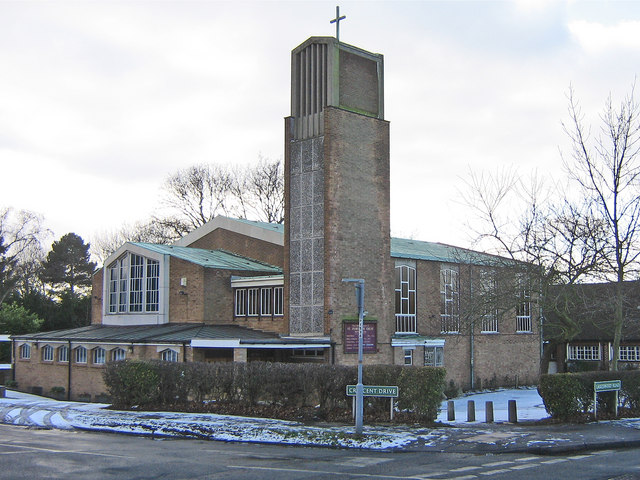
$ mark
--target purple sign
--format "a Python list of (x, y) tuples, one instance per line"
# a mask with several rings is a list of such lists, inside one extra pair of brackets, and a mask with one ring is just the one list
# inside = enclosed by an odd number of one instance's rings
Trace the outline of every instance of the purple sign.
[[(344, 353), (358, 353), (358, 323), (356, 322), (343, 323), (344, 329)], [(363, 353), (377, 353), (377, 322), (365, 322), (363, 330)]]

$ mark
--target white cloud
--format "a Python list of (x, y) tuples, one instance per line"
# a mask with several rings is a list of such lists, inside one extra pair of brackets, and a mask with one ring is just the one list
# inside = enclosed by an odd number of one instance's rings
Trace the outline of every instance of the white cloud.
[(614, 25), (607, 25), (596, 22), (584, 20), (569, 21), (568, 28), (575, 39), (586, 52), (599, 54), (606, 50), (621, 49), (629, 49), (640, 50), (640, 21), (622, 21)]

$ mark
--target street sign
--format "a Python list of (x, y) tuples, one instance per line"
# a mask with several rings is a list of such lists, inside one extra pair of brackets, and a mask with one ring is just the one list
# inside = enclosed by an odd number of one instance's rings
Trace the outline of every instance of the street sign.
[(610, 381), (606, 381), (594, 382), (594, 392), (617, 391), (621, 390), (621, 380), (612, 380)]
[[(388, 397), (398, 397), (398, 386), (373, 386), (363, 385), (363, 396)], [(356, 396), (356, 385), (347, 385), (346, 390), (346, 394), (349, 396)]]

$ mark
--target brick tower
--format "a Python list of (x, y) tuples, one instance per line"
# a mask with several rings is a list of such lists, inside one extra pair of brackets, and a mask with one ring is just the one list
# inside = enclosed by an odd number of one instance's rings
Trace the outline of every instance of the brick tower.
[(357, 362), (357, 352), (353, 352), (353, 340), (358, 336), (352, 320), (358, 315), (354, 287), (341, 281), (345, 278), (365, 278), (365, 307), (368, 312), (365, 332), (365, 363), (392, 363), (390, 340), (393, 330), (393, 270), (390, 255), (389, 150), (389, 123), (384, 120), (383, 57), (340, 42), (332, 37), (312, 37), (292, 51), (291, 115), (285, 121), (285, 265), (290, 334), (300, 336), (330, 336), (334, 346), (329, 361), (352, 364)]

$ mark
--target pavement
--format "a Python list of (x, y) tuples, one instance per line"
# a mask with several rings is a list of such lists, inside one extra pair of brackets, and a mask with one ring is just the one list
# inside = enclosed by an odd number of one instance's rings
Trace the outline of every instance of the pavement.
[(549, 424), (528, 420), (517, 422), (439, 424), (431, 428), (396, 425), (365, 425), (363, 436), (357, 436), (353, 425), (311, 424), (279, 420), (218, 415), (169, 412), (119, 411), (107, 409), (107, 404), (61, 401), (7, 390), (5, 398), (0, 398), (0, 423), (37, 428), (50, 428), (124, 433), (157, 437), (196, 438), (213, 440), (288, 444), (295, 445), (409, 451), (471, 453), (477, 454), (522, 453), (554, 455), (574, 452), (635, 447), (640, 447), (640, 419), (625, 419), (577, 424)]

